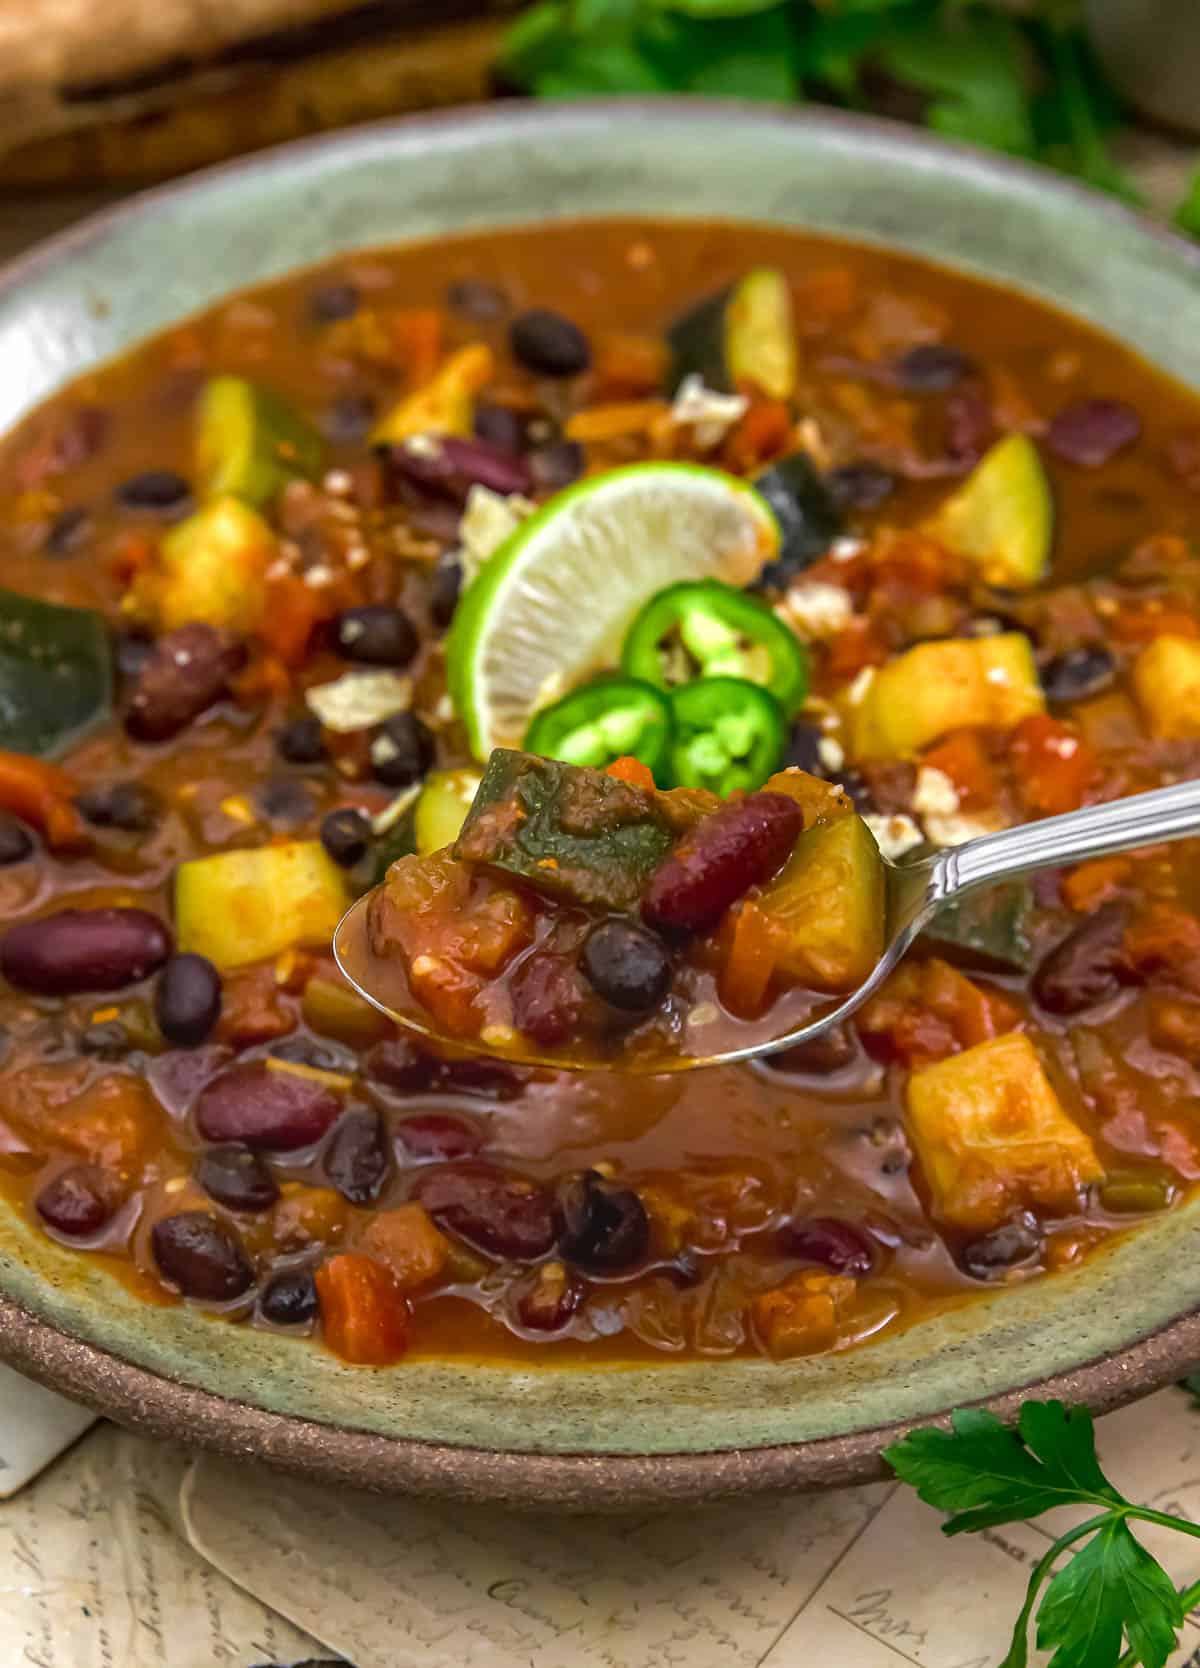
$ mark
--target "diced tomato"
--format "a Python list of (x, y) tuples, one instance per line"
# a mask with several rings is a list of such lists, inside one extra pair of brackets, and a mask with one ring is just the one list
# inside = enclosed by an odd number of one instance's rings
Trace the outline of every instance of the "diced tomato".
[(1145, 643), (1164, 635), (1179, 636), (1193, 639), (1200, 636), (1200, 623), (1193, 614), (1181, 606), (1173, 606), (1155, 599), (1142, 604), (1132, 604), (1121, 610), (1111, 621), (1111, 633), (1116, 640), (1126, 643)]
[(330, 1350), (351, 1364), (386, 1366), (398, 1361), (407, 1351), (410, 1313), (407, 1303), (392, 1273), (380, 1263), (362, 1253), (342, 1252), (325, 1262), (317, 1271), (315, 1277), (320, 1303), (323, 1336)]
[(397, 312), (390, 320), (391, 330), (408, 386), (421, 387), (433, 377), (443, 352), (444, 323), (442, 314), (437, 309), (408, 309)]
[(294, 575), (284, 575), (270, 583), (264, 617), (258, 629), (258, 634), (264, 643), (285, 666), (296, 667), (303, 663), (313, 631), (328, 611), (327, 605), (318, 590)]
[(722, 935), (728, 935), (728, 946), (719, 975), (719, 992), (722, 1002), (732, 1012), (744, 1018), (755, 1018), (763, 1011), (774, 972), (777, 954), (775, 929), (769, 915), (752, 900), (746, 900), (733, 912)]
[(889, 657), (889, 648), (872, 622), (862, 617), (852, 619), (846, 627), (830, 640), (827, 646), (824, 670), (826, 685), (833, 687), (852, 682), (864, 668), (884, 665)]
[(1094, 754), (1072, 725), (1044, 714), (1035, 714), (1021, 721), (1011, 737), (1011, 755), (1015, 785), (1025, 810), (1033, 817), (1045, 817), (1066, 813), (1079, 807), (1096, 778), (1097, 762)]
[(615, 779), (652, 792), (655, 788), (655, 782), (652, 771), (640, 759), (627, 755), (619, 758), (607, 767), (606, 774)]
[(720, 459), (726, 468), (736, 473), (746, 474), (785, 452), (792, 441), (793, 423), (790, 409), (784, 401), (761, 399), (755, 401), (725, 439)]
[(989, 757), (977, 730), (960, 730), (948, 735), (924, 756), (922, 763), (943, 773), (950, 779), (959, 797), (961, 809), (968, 811), (978, 810), (994, 805), (999, 795), (999, 783)]
[(593, 372), (595, 391), (602, 398), (618, 395), (652, 394), (662, 387), (667, 371), (668, 351), (665, 343), (660, 337), (607, 333), (600, 336), (596, 342)]
[(1018, 1009), (996, 990), (978, 985), (943, 960), (932, 958), (925, 963), (904, 965), (865, 1007), (857, 1022), (865, 1047), (876, 1059), (893, 1060), (910, 1067), (928, 1064), (1017, 1028), (1022, 1018)]
[(1194, 914), (1168, 904), (1155, 904), (1140, 912), (1126, 929), (1123, 942), (1124, 951), (1132, 968), (1144, 979), (1153, 979), (1161, 975), (1168, 981), (1195, 990), (1200, 988), (1200, 922)]
[(252, 966), (228, 971), (223, 978), (221, 1008), (216, 1034), (218, 1039), (239, 1048), (275, 1040), (293, 1031), (298, 1021), (281, 999), (281, 989), (272, 963), (260, 963)]
[(66, 772), (53, 765), (25, 754), (0, 751), (0, 808), (33, 825), (42, 832), (51, 848), (57, 850), (81, 850), (89, 846), (90, 840), (85, 823), (73, 801), (79, 787)]
[(1133, 864), (1129, 858), (1116, 857), (1095, 860), (1081, 864), (1065, 877), (1060, 884), (1061, 896), (1068, 907), (1077, 913), (1088, 914), (1124, 893), (1132, 874)]

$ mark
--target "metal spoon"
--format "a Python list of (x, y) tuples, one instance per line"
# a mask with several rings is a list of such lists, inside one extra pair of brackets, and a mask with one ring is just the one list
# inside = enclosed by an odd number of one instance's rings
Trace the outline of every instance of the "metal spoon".
[(623, 1052), (608, 1060), (569, 1061), (557, 1056), (504, 1052), (479, 1042), (440, 1038), (433, 1026), (412, 1014), (391, 1009), (363, 980), (364, 965), (353, 949), (360, 940), (367, 899), (360, 899), (344, 917), (334, 938), (334, 952), (340, 969), (359, 994), (402, 1025), (472, 1053), (490, 1052), (505, 1058), (570, 1070), (614, 1069), (627, 1073), (665, 1072), (751, 1060), (808, 1043), (852, 1015), (876, 992), (941, 907), (979, 888), (1028, 873), (1200, 834), (1200, 781), (1191, 781), (987, 835), (904, 864), (884, 860), (886, 884), (885, 951), (868, 978), (835, 1006), (783, 1034), (719, 1053), (657, 1055)]

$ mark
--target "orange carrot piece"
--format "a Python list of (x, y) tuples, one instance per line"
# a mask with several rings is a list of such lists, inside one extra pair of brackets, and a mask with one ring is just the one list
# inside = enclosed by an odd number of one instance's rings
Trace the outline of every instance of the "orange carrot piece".
[(596, 341), (593, 377), (596, 388), (604, 396), (619, 394), (632, 395), (653, 393), (662, 387), (667, 374), (669, 353), (666, 343), (658, 337), (623, 334), (605, 334)]
[(986, 751), (977, 733), (970, 730), (960, 730), (950, 734), (922, 757), (922, 764), (940, 771), (950, 779), (959, 796), (960, 804), (964, 810), (977, 810), (993, 805), (999, 796), (999, 784)]
[(315, 1277), (320, 1303), (324, 1341), (334, 1353), (352, 1364), (386, 1366), (400, 1360), (408, 1347), (409, 1307), (392, 1273), (380, 1263), (362, 1253), (344, 1252), (332, 1257), (317, 1270)]
[(394, 314), (391, 321), (393, 337), (400, 351), (402, 367), (410, 387), (421, 387), (433, 377), (443, 353), (443, 316), (437, 309), (407, 309)]
[(563, 431), (567, 439), (576, 443), (589, 444), (643, 434), (649, 431), (657, 421), (668, 413), (670, 409), (663, 400), (646, 400), (598, 405), (579, 411), (570, 417)]
[(1037, 714), (1024, 719), (1012, 734), (1011, 753), (1015, 782), (1024, 807), (1034, 817), (1054, 816), (1079, 808), (1096, 775), (1096, 759), (1092, 750), (1071, 725), (1044, 714)]
[(258, 635), (269, 650), (288, 667), (296, 667), (303, 663), (311, 636), (317, 624), (329, 611), (318, 591), (294, 575), (284, 575), (270, 583), (264, 617), (258, 629)]
[(649, 767), (635, 757), (626, 755), (619, 758), (607, 767), (606, 774), (613, 778), (650, 791), (655, 789), (654, 777)]
[(734, 919), (728, 953), (719, 976), (719, 994), (724, 1005), (741, 1018), (755, 1018), (762, 1012), (775, 970), (776, 946), (774, 927), (768, 914), (751, 899), (743, 902)]
[(1092, 860), (1080, 865), (1064, 878), (1061, 884), (1061, 894), (1068, 907), (1077, 913), (1087, 914), (1119, 896), (1125, 888), (1132, 874), (1133, 864), (1127, 856)]
[(792, 416), (786, 402), (764, 399), (755, 401), (727, 437), (722, 450), (721, 459), (725, 467), (736, 473), (747, 473), (787, 450), (792, 440)]
[(67, 773), (52, 764), (20, 753), (0, 751), (0, 807), (41, 830), (51, 848), (57, 850), (81, 850), (89, 845), (90, 839), (83, 819), (73, 803), (78, 786)]

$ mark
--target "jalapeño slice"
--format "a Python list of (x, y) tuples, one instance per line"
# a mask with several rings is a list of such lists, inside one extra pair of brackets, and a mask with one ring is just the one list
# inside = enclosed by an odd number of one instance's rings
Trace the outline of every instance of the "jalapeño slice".
[(674, 584), (653, 597), (635, 618), (626, 637), (622, 655), (623, 672), (669, 691), (701, 679), (719, 677), (745, 680), (764, 687), (790, 716), (802, 703), (808, 688), (808, 659), (804, 647), (771, 609), (755, 598), (715, 579)]
[(755, 791), (779, 768), (785, 755), (789, 733), (787, 717), (781, 705), (767, 689), (748, 680), (729, 677), (705, 678), (679, 687), (670, 696), (675, 732), (670, 759), (671, 779), (674, 786), (706, 789), (724, 797), (737, 790)]
[(659, 781), (664, 780), (674, 725), (667, 696), (650, 684), (634, 678), (605, 677), (584, 685), (535, 715), (527, 731), (523, 745), (527, 751), (575, 765), (604, 769), (622, 756), (633, 756), (647, 766)]

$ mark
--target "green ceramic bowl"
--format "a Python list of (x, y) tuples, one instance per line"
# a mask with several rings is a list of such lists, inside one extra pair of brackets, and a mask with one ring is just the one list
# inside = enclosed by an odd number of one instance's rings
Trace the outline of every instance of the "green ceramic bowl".
[[(152, 1309), (6, 1212), (0, 1216), (0, 1352), (19, 1367), (116, 1417), (151, 1430), (368, 1486), (553, 1506), (625, 1506), (857, 1480), (878, 1472), (880, 1448), (902, 1427), (971, 1401), (1009, 1410), (1033, 1386), (1103, 1408), (1167, 1382), (1200, 1357), (1200, 1201), (1132, 1235), (1078, 1270), (1004, 1293), (853, 1352), (778, 1365), (747, 1361), (614, 1369), (518, 1371), (490, 1364), (415, 1362), (390, 1371), (350, 1369), (306, 1345), (216, 1322), (189, 1308)], [(1050, 176), (870, 121), (669, 101), (621, 105), (513, 106), (384, 125), (285, 149), (143, 197), (52, 242), (0, 280), (0, 423), (10, 423), (70, 377), (227, 292), (359, 245), (428, 238), (449, 230), (602, 215), (705, 216), (816, 228), (911, 250), (1044, 296), (1124, 338), (1150, 359), (1200, 389), (1200, 256), (1116, 205)]]

